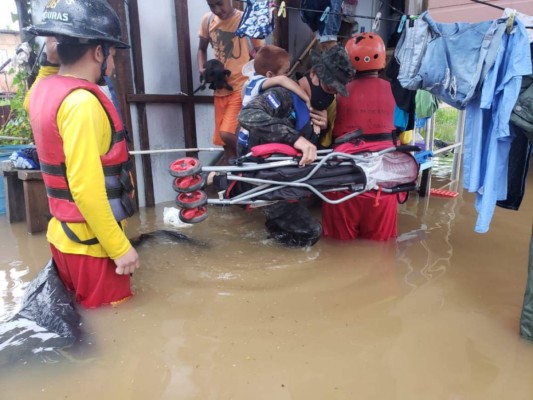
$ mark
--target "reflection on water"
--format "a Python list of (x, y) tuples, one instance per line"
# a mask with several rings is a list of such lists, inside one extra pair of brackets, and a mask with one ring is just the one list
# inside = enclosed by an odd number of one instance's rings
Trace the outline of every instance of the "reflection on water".
[[(457, 214), (459, 214), (464, 203), (463, 197), (449, 198), (430, 197), (417, 197), (401, 207), (402, 216), (414, 218), (419, 227), (410, 231), (406, 231), (398, 236), (398, 261), (405, 264), (408, 269), (403, 281), (414, 290), (420, 286), (438, 278), (448, 270), (453, 253), (453, 247), (450, 241)], [(453, 167), (455, 154), (451, 152), (446, 152), (432, 158), (432, 167), (431, 172), (433, 186), (439, 188), (445, 186), (450, 190), (458, 190), (458, 182), (450, 181)]]
[(456, 214), (463, 202), (459, 197), (441, 201), (442, 205), (439, 209), (433, 209), (429, 207), (431, 201), (438, 201), (434, 198), (428, 197), (424, 198), (418, 198), (404, 206), (404, 216), (415, 217), (420, 224), (419, 228), (400, 234), (397, 240), (398, 246), (397, 260), (406, 264), (408, 270), (403, 281), (414, 290), (420, 286), (440, 277), (448, 270), (453, 253), (453, 247), (450, 240)]
[[(278, 399), (499, 399), (509, 397), (510, 389), (520, 399), (533, 398), (530, 373), (533, 368), (533, 347), (518, 337), (518, 324), (525, 281), (533, 202), (527, 200), (520, 213), (497, 209), (489, 234), (480, 235), (473, 232), (476, 217), (472, 194), (462, 193), (456, 199), (412, 195), (408, 202), (400, 207), (398, 240), (380, 243), (366, 241), (340, 242), (324, 239), (309, 249), (286, 249), (275, 244), (266, 236), (260, 211), (247, 213), (236, 207), (210, 207), (207, 221), (179, 231), (195, 240), (177, 243), (162, 238), (144, 243), (139, 249), (142, 267), (133, 278), (135, 298), (117, 308), (81, 310), (84, 335), (79, 346), (63, 351), (61, 359), (43, 364), (43, 360), (28, 360), (3, 368), (0, 378), (1, 398), (14, 399)], [(21, 225), (8, 225), (2, 215), (0, 251), (0, 320), (5, 321), (16, 309), (24, 286), (50, 258), (44, 235), (28, 236)], [(130, 236), (163, 228), (163, 208), (169, 204), (143, 211), (127, 229)], [(530, 184), (526, 198), (533, 194)], [(432, 183), (439, 185), (438, 175)]]
[(25, 278), (29, 271), (29, 267), (24, 265), (22, 261), (16, 260), (7, 263), (7, 270), (0, 270), (0, 322), (6, 321), (9, 316), (14, 313), (19, 306), (27, 282)]

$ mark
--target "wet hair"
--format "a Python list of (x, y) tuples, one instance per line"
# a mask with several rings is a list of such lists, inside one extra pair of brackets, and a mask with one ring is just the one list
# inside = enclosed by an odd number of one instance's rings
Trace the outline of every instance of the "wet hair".
[(254, 68), (257, 74), (266, 76), (267, 72), (271, 71), (274, 75), (278, 75), (280, 71), (286, 64), (290, 59), (289, 53), (285, 50), (277, 46), (271, 45), (263, 45), (258, 51), (254, 59)]

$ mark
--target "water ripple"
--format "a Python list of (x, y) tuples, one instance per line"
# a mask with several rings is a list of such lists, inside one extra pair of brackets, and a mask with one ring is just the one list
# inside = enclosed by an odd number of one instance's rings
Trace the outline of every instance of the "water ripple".
[(8, 263), (6, 270), (0, 270), (0, 322), (7, 321), (15, 312), (19, 307), (22, 301), (24, 290), (28, 283), (24, 278), (29, 272), (29, 266), (24, 266), (21, 261), (15, 260)]

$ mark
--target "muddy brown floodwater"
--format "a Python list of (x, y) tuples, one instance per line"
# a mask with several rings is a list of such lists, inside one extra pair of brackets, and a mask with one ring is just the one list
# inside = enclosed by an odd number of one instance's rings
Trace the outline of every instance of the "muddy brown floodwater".
[[(344, 242), (323, 239), (309, 249), (287, 249), (267, 240), (260, 213), (246, 213), (237, 208), (209, 208), (210, 216), (205, 222), (179, 230), (195, 241), (188, 243), (159, 240), (147, 242), (139, 248), (142, 266), (133, 279), (135, 298), (119, 307), (81, 311), (84, 335), (81, 342), (54, 359), (32, 358), (1, 368), (0, 398), (6, 400), (63, 399), (89, 400), (201, 399), (308, 400), (339, 399), (472, 400), (533, 399), (533, 344), (519, 338), (519, 321), (526, 279), (533, 210), (533, 179), (529, 179), (526, 195), (520, 212), (497, 209), (488, 234), (477, 234), (473, 231), (476, 218), (472, 194), (462, 192), (458, 198), (420, 198), (415, 194), (400, 208), (398, 240), (385, 243), (364, 241)], [(27, 236), (24, 224), (7, 224), (5, 215), (0, 217), (0, 321), (5, 321), (16, 311), (25, 286), (51, 257), (43, 234)], [(128, 227), (129, 236), (164, 228), (163, 211), (170, 203), (141, 211)]]

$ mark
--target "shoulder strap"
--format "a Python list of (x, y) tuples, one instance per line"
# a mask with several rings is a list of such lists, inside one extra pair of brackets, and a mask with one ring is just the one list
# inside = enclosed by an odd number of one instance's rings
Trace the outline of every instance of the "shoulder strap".
[(306, 74), (305, 77), (307, 80), (310, 88), (313, 88), (311, 87), (315, 86), (312, 81), (310, 75), (311, 74)]

